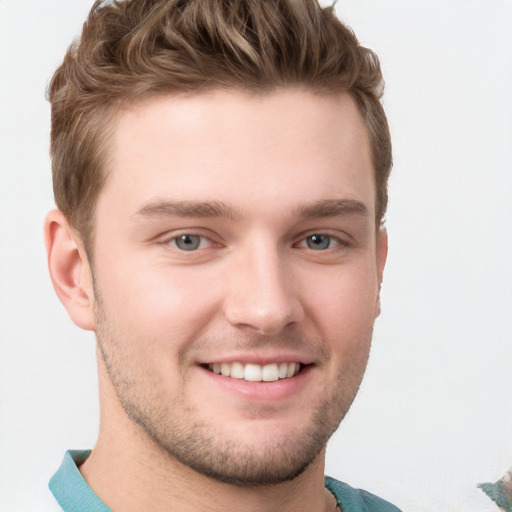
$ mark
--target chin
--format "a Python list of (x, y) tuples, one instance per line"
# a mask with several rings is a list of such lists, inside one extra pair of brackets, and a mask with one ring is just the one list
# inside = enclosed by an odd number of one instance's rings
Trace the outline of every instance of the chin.
[(321, 453), (327, 441), (321, 436), (311, 436), (301, 440), (291, 435), (286, 439), (274, 442), (263, 444), (251, 443), (251, 447), (233, 440), (219, 442), (219, 438), (204, 445), (205, 439), (189, 442), (186, 450), (180, 449), (176, 451), (176, 446), (159, 447), (166, 451), (168, 455), (196, 472), (214, 480), (231, 485), (249, 487), (273, 485), (293, 480), (303, 473)]
[(273, 485), (293, 480), (306, 471), (323, 451), (329, 439), (338, 426), (346, 411), (331, 407), (327, 410), (324, 403), (311, 413), (311, 417), (280, 420), (244, 420), (245, 425), (232, 429), (227, 425), (221, 425), (206, 421), (199, 422), (179, 420), (179, 426), (176, 417), (166, 417), (167, 421), (155, 423), (147, 418), (136, 418), (137, 422), (144, 432), (152, 441), (155, 448), (168, 457), (170, 464), (181, 464), (200, 474), (219, 482), (237, 486), (247, 487)]

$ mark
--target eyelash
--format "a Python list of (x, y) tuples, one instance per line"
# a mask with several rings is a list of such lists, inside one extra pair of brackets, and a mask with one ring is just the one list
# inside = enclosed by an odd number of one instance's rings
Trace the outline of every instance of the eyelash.
[[(305, 248), (318, 252), (323, 252), (329, 249), (334, 249), (339, 248), (343, 246), (348, 246), (347, 242), (343, 240), (338, 236), (328, 233), (318, 232), (314, 232), (316, 233), (309, 234), (305, 236), (300, 239), (297, 245), (301, 247), (306, 246)], [(317, 238), (320, 243), (319, 243), (317, 248), (314, 248), (307, 243), (311, 240), (314, 242), (313, 238)], [(324, 249), (319, 248), (321, 244), (321, 239), (327, 239), (328, 245)]]
[[(293, 245), (293, 247), (301, 248), (317, 252), (322, 252), (339, 249), (350, 245), (347, 241), (332, 233), (319, 231), (301, 235), (299, 239)], [(214, 240), (203, 234), (191, 232), (184, 232), (162, 240), (161, 244), (167, 246), (172, 246), (174, 249), (184, 253), (189, 252), (196, 252), (202, 249), (206, 249), (216, 244)], [(199, 245), (195, 247), (193, 246), (188, 250), (178, 246), (179, 240), (183, 240), (187, 237), (194, 238), (198, 238)], [(313, 248), (308, 244), (308, 240), (313, 238), (313, 237), (324, 238), (328, 239), (328, 245), (324, 248)], [(204, 247), (206, 241), (209, 247)], [(222, 247), (222, 244), (217, 244), (218, 246)]]
[[(212, 246), (218, 245), (216, 246), (222, 247), (222, 244), (217, 242), (211, 237), (204, 234), (192, 231), (183, 231), (177, 234), (173, 232), (172, 236), (168, 236), (158, 241), (158, 245), (159, 244), (167, 248), (181, 252), (185, 253), (190, 252), (196, 252), (199, 250), (206, 249)], [(195, 248), (189, 250), (180, 248), (178, 245), (178, 241), (185, 239), (186, 237), (195, 238), (199, 238), (199, 246)], [(207, 245), (207, 247), (203, 246)]]
[[(175, 248), (179, 249), (180, 251), (187, 252), (193, 252), (199, 249), (202, 249), (205, 241), (210, 244), (213, 241), (207, 237), (203, 235), (198, 235), (190, 233), (185, 233), (187, 234), (180, 235), (171, 239), (166, 243), (173, 244)], [(189, 249), (180, 248), (178, 244), (181, 241), (186, 242), (186, 238), (193, 239), (191, 238), (198, 239), (198, 247), (193, 247)]]

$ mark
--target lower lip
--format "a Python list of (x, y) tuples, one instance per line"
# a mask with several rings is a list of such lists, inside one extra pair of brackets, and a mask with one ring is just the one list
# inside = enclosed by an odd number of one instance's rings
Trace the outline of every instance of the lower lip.
[(212, 385), (220, 386), (226, 392), (237, 395), (247, 400), (270, 402), (276, 402), (284, 400), (300, 392), (307, 382), (312, 370), (312, 365), (303, 368), (298, 374), (293, 377), (270, 382), (250, 382), (243, 379), (238, 379), (219, 375), (201, 367), (202, 372)]

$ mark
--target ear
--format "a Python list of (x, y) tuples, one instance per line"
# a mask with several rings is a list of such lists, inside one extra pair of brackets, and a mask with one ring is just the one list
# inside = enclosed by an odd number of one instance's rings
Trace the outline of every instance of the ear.
[(71, 226), (62, 212), (58, 210), (52, 210), (46, 217), (44, 227), (45, 243), (47, 252), (49, 272), (55, 290), (60, 300), (66, 309), (73, 322), (84, 330), (94, 330), (94, 295), (92, 281), (92, 274), (86, 253), (80, 238)]
[(375, 316), (379, 316), (381, 311), (380, 292), (383, 276), (385, 266), (387, 258), (388, 250), (388, 237), (386, 229), (384, 227), (380, 227), (377, 235), (376, 254), (377, 273), (378, 283), (378, 292), (377, 294)]

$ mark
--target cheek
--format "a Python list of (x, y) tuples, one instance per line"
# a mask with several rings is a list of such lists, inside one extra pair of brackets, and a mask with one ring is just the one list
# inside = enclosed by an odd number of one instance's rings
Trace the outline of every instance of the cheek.
[(343, 338), (348, 344), (352, 340), (356, 341), (372, 330), (376, 315), (376, 303), (378, 295), (377, 281), (375, 271), (371, 264), (363, 264), (341, 267), (336, 272), (316, 273), (314, 286), (310, 286), (311, 293), (307, 295), (308, 299), (307, 306), (310, 315), (322, 329), (325, 338)]
[(167, 343), (170, 339), (177, 345), (197, 335), (210, 320), (217, 300), (215, 289), (208, 285), (208, 281), (202, 278), (201, 273), (196, 270), (194, 276), (190, 276), (190, 268), (155, 267), (129, 271), (122, 271), (123, 265), (119, 265), (117, 269), (104, 276), (100, 284), (103, 302), (109, 317), (125, 332), (144, 338), (145, 342), (150, 344)]

